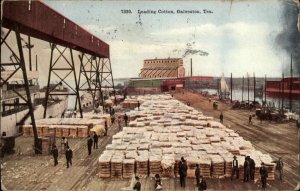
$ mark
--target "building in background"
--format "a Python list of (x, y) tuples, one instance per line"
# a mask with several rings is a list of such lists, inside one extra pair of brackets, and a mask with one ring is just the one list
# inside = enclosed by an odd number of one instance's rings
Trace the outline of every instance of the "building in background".
[(142, 78), (171, 78), (184, 77), (185, 75), (185, 69), (183, 66), (183, 62), (182, 58), (169, 58), (167, 59), (152, 59), (144, 60), (144, 65), (139, 75)]

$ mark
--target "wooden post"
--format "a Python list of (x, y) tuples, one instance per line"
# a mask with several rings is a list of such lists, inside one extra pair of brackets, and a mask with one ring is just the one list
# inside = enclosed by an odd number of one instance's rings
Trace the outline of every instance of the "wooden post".
[(232, 74), (231, 72), (231, 76), (230, 85), (231, 87), (230, 88), (231, 102), (232, 104), (232, 90), (233, 86), (232, 81)]

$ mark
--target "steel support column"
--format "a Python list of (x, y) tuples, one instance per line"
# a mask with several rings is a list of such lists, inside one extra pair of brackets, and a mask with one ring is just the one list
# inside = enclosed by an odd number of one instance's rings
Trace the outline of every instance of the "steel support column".
[(34, 135), (34, 142), (35, 152), (38, 153), (38, 136), (36, 128), (33, 105), (31, 99), (28, 80), (27, 76), (26, 67), (23, 51), (23, 48), (20, 35), (18, 26), (15, 26), (15, 31), (17, 44), (19, 55), (19, 57), (8, 44), (6, 41), (7, 37), (10, 35), (11, 31), (10, 29), (4, 38), (1, 37), (1, 48), (2, 50), (2, 45), (6, 45), (6, 47), (10, 50), (12, 54), (11, 61), (13, 63), (3, 63), (1, 58), (1, 72), (4, 71), (9, 71), (13, 72), (5, 79), (1, 75), (1, 81), (0, 86), (2, 90), (4, 84), (9, 85), (8, 81), (16, 74), (18, 70), (22, 71), (23, 80), (24, 82), (23, 87), (25, 90), (26, 95), (25, 96), (20, 94), (17, 90), (13, 89), (12, 90), (25, 102), (23, 103), (17, 103), (15, 104), (22, 105), (26, 104), (29, 110), (27, 116), (30, 116)]
[[(113, 76), (112, 72), (111, 63), (109, 58), (100, 58), (101, 62), (101, 67), (102, 65), (100, 72), (99, 71), (100, 76), (100, 80), (101, 88), (111, 88), (115, 99), (115, 104), (116, 102), (116, 98), (114, 84)], [(103, 99), (103, 96), (102, 97)]]
[[(74, 109), (76, 110), (77, 108), (77, 102), (79, 107), (80, 116), (82, 119), (82, 110), (80, 101), (79, 90), (76, 74), (74, 61), (73, 56), (72, 49), (68, 49), (70, 50), (70, 54), (69, 56), (71, 60), (67, 59), (65, 55), (64, 56), (65, 51), (69, 48), (65, 47), (64, 46), (63, 50), (60, 50), (57, 45), (52, 43), (51, 45), (50, 43), (51, 48), (50, 63), (46, 93), (46, 97), (44, 107), (45, 105), (44, 114), (44, 118), (46, 118), (47, 114), (47, 110), (48, 102), (50, 101), (49, 98), (54, 98), (51, 96), (56, 96), (60, 93), (55, 93), (56, 89), (58, 86), (63, 84), (67, 86), (68, 88), (68, 92), (64, 95), (75, 95), (76, 97), (76, 101)], [(50, 88), (50, 84), (51, 78), (53, 82), (53, 74), (58, 80), (59, 78), (59, 82), (53, 85), (55, 86), (51, 87)], [(67, 83), (66, 78), (70, 76), (73, 72), (74, 77), (71, 83)], [(57, 51), (59, 55), (54, 62), (54, 53), (55, 49)], [(59, 66), (58, 62), (62, 57), (65, 62), (64, 62)]]
[(92, 97), (93, 101), (93, 107), (96, 108), (99, 103), (99, 99), (96, 98), (97, 92), (101, 93), (100, 94), (100, 97), (102, 97), (101, 86), (99, 77), (100, 59), (93, 56), (89, 56), (85, 54), (81, 53), (83, 54), (79, 56), (80, 62), (80, 70), (78, 83), (79, 89), (79, 91), (86, 91), (90, 93)]

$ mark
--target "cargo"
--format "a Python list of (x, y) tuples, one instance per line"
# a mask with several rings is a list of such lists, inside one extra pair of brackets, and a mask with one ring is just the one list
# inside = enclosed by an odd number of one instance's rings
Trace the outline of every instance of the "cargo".
[[(250, 142), (245, 140), (232, 130), (227, 128), (221, 123), (214, 121), (212, 117), (206, 117), (200, 112), (177, 101), (172, 99), (169, 95), (158, 95), (156, 96), (141, 96), (137, 98), (143, 103), (140, 107), (140, 111), (135, 110), (127, 112), (127, 115), (134, 120), (130, 121), (129, 127), (124, 127), (122, 131), (113, 136), (112, 144), (106, 146), (106, 151), (121, 152), (122, 158), (135, 161), (135, 165), (134, 170), (130, 169), (130, 173), (125, 173), (123, 168), (123, 177), (128, 177), (133, 170), (136, 175), (144, 177), (149, 174), (152, 176), (159, 174), (163, 177), (178, 177), (178, 164), (182, 156), (187, 160), (188, 169), (187, 176), (193, 179), (196, 165), (200, 165), (201, 175), (207, 178), (213, 177), (218, 178), (231, 177), (233, 155), (237, 155), (238, 159), (240, 171), (240, 178), (243, 179), (243, 165), (245, 156), (252, 156), (256, 162), (265, 161), (271, 174), (269, 180), (273, 179), (275, 166), (269, 155), (264, 155), (256, 151)], [(120, 167), (123, 161), (114, 162), (115, 166)], [(120, 168), (113, 173), (121, 173)], [(254, 175), (257, 177), (257, 170)]]

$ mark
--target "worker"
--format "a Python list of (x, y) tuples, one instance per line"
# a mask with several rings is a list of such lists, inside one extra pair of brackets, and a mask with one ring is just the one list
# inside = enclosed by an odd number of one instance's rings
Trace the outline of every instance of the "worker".
[(223, 123), (223, 113), (221, 111), (220, 118), (220, 122)]
[(234, 175), (236, 175), (236, 179), (240, 178), (239, 177), (239, 173), (238, 160), (236, 158), (238, 157), (234, 156), (233, 159), (234, 157), (232, 164), (232, 169), (231, 180), (232, 180)]
[(53, 146), (51, 151), (54, 159), (54, 165), (55, 167), (58, 163), (58, 159), (57, 161), (58, 155), (58, 150), (56, 146), (57, 145), (53, 145)]
[(252, 115), (249, 115), (249, 120), (248, 124), (253, 124), (252, 121)]
[(199, 186), (200, 180), (200, 171), (199, 164), (196, 164), (195, 174), (196, 182), (197, 186)]
[(66, 151), (68, 145), (68, 141), (66, 137), (63, 136), (61, 142), (62, 146), (63, 144), (64, 151)]
[(91, 155), (91, 152), (93, 144), (93, 139), (89, 136), (87, 141), (88, 151), (88, 155)]
[(261, 164), (260, 171), (262, 186), (262, 188), (265, 189), (267, 184), (267, 180), (268, 174), (267, 168), (265, 166), (263, 162)]
[(248, 182), (250, 179), (250, 168), (249, 157), (247, 156), (245, 157), (244, 168), (244, 182)]
[(137, 101), (138, 110), (140, 110), (140, 103), (141, 102)]
[(280, 180), (282, 180), (283, 174), (283, 167), (284, 165), (282, 160), (281, 157), (280, 157), (278, 161), (276, 163), (276, 168), (279, 172), (279, 176)]
[(181, 161), (179, 163), (179, 167), (180, 183), (181, 187), (185, 187), (185, 179), (187, 175), (187, 165), (185, 160), (184, 157), (181, 157)]
[(209, 98), (209, 103), (211, 103), (211, 98)]
[(118, 125), (120, 132), (122, 130), (121, 121), (122, 123), (121, 118), (121, 116), (118, 116), (117, 123), (118, 121)]
[(127, 117), (126, 112), (124, 116), (125, 126), (128, 126), (128, 115)]
[(141, 189), (141, 184), (139, 180), (139, 177), (137, 176), (135, 176), (136, 183), (134, 185), (133, 190), (138, 191), (142, 190)]
[(67, 168), (69, 168), (69, 164), (72, 165), (72, 162), (73, 152), (68, 145), (65, 152), (65, 154), (67, 162)]
[(115, 120), (115, 115), (112, 115), (111, 118), (111, 123), (114, 124)]
[(93, 145), (94, 149), (98, 149), (98, 136), (95, 131), (93, 137), (93, 142), (94, 144)]
[(251, 158), (249, 157), (250, 172), (250, 176), (251, 180), (253, 180), (254, 182), (255, 168), (255, 161)]
[(155, 189), (156, 191), (161, 190), (162, 190), (162, 184), (161, 179), (159, 175), (160, 174), (156, 174), (154, 178), (155, 178)]
[(104, 136), (107, 136), (108, 132), (107, 120), (106, 122), (105, 120), (105, 131)]
[(203, 191), (207, 189), (207, 185), (205, 180), (204, 177), (200, 176), (200, 182), (198, 186), (198, 191)]

